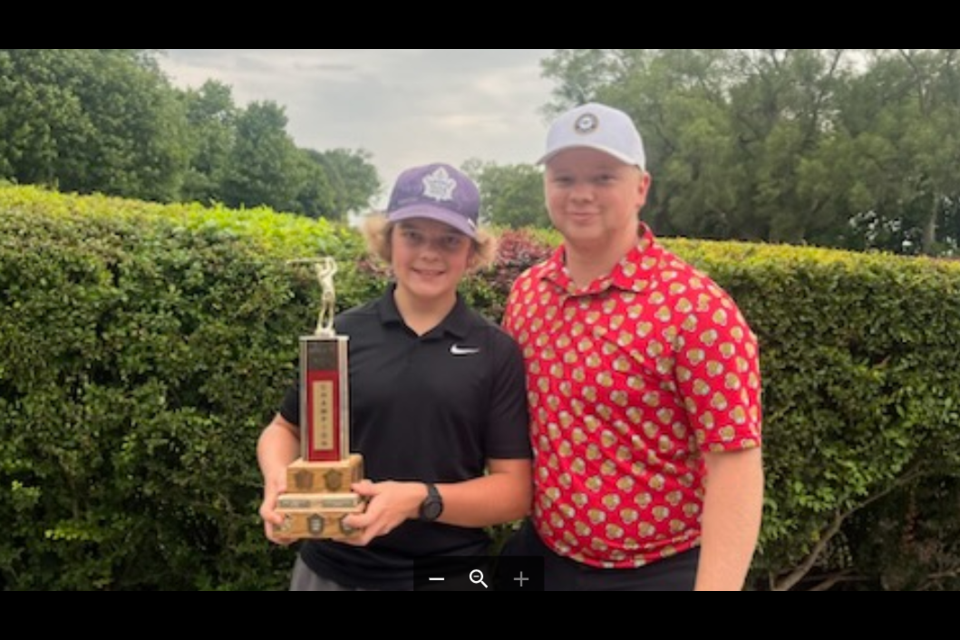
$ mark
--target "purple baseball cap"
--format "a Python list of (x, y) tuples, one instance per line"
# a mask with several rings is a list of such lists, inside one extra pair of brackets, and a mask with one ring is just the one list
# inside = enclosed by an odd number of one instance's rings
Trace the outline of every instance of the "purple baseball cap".
[(392, 223), (415, 218), (426, 218), (446, 224), (476, 240), (479, 219), (480, 197), (478, 188), (470, 178), (450, 165), (438, 163), (407, 169), (398, 178), (392, 191), (387, 211), (387, 220)]

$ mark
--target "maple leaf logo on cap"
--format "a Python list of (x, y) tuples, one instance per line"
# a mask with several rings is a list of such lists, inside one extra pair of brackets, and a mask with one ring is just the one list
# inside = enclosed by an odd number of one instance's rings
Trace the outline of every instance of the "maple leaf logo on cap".
[(424, 189), (423, 194), (426, 197), (431, 198), (437, 201), (452, 201), (454, 192), (457, 186), (456, 180), (452, 179), (444, 168), (439, 168), (431, 174), (423, 178)]

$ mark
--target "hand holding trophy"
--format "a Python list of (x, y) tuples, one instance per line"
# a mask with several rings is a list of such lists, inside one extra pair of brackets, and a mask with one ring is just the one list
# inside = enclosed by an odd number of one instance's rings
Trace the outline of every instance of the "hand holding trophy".
[(348, 358), (348, 336), (337, 335), (333, 325), (336, 299), (334, 279), (338, 266), (332, 257), (295, 260), (290, 264), (312, 264), (322, 290), (321, 305), (315, 335), (300, 337), (300, 430), (301, 456), (287, 468), (287, 492), (279, 497), (277, 511), (284, 515), (284, 524), (275, 529), (285, 537), (297, 539), (347, 539), (359, 533), (343, 524), (344, 516), (364, 512), (364, 502), (358, 494), (350, 492), (350, 485), (363, 479), (362, 455), (350, 453), (350, 420)]

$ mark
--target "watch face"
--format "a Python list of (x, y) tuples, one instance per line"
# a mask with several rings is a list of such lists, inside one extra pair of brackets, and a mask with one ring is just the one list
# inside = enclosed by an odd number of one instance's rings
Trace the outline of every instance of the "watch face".
[(427, 521), (435, 521), (441, 515), (443, 506), (438, 500), (428, 499), (421, 505), (421, 517)]

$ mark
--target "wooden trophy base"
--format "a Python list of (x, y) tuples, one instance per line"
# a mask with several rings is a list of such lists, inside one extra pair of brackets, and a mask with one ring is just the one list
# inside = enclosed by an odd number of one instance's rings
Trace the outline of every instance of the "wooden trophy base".
[(305, 508), (287, 507), (282, 506), (277, 510), (285, 516), (284, 524), (274, 529), (285, 537), (297, 539), (325, 539), (342, 540), (349, 539), (358, 534), (359, 530), (349, 528), (342, 522), (346, 516), (357, 513), (364, 513), (365, 505), (361, 497), (356, 494), (326, 494), (326, 496), (337, 496), (334, 502), (341, 504), (348, 502), (354, 505), (347, 507), (339, 506), (328, 508), (319, 506), (327, 501), (327, 497), (318, 497), (323, 494), (285, 494), (280, 501), (281, 506), (286, 500), (290, 500), (295, 504), (313, 503), (317, 506)]
[(362, 456), (358, 454), (351, 454), (347, 459), (329, 462), (309, 462), (299, 458), (288, 467), (287, 476), (287, 484), (288, 492), (302, 494), (349, 493), (350, 485), (363, 479), (363, 463)]
[(330, 462), (308, 462), (300, 459), (289, 465), (287, 481), (288, 491), (279, 497), (277, 511), (285, 516), (284, 524), (274, 530), (285, 537), (296, 539), (348, 539), (360, 533), (343, 525), (343, 518), (350, 514), (361, 513), (365, 510), (365, 503), (362, 497), (349, 491), (350, 485), (363, 479), (363, 467), (362, 456), (353, 454), (345, 460)]

